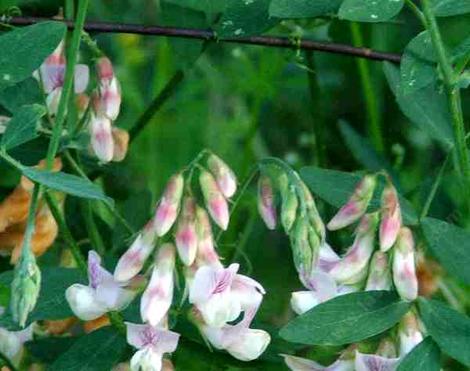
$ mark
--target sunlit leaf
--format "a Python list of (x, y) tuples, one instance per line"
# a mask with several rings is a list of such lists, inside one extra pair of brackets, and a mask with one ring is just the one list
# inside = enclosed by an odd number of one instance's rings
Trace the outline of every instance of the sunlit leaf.
[(269, 10), (270, 16), (281, 18), (306, 18), (317, 17), (331, 14), (335, 14), (338, 10), (343, 0), (318, 0), (314, 1), (310, 0), (272, 0)]
[(404, 6), (404, 0), (344, 0), (340, 8), (339, 13), (340, 18), (352, 21), (369, 22), (381, 22), (389, 20), (398, 14)]

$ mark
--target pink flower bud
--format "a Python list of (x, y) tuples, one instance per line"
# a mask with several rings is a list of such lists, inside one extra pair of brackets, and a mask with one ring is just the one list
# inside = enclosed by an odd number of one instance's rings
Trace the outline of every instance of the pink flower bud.
[(378, 215), (374, 213), (364, 215), (356, 231), (356, 237), (353, 244), (342, 259), (330, 270), (329, 274), (339, 283), (351, 285), (358, 283), (364, 278), (367, 272), (368, 263), (374, 249), (375, 234), (378, 221)]
[(228, 226), (229, 220), (229, 213), (227, 201), (219, 189), (217, 184), (214, 178), (210, 173), (206, 171), (202, 171), (200, 175), (199, 180), (202, 192), (205, 200), (206, 206), (211, 216), (214, 221), (222, 230), (226, 230)]
[(163, 236), (170, 230), (177, 218), (184, 186), (184, 177), (179, 173), (170, 178), (167, 184), (163, 195), (157, 207), (154, 220), (154, 227), (159, 237)]
[(173, 298), (174, 280), (173, 273), (175, 261), (175, 250), (173, 244), (165, 244), (160, 247), (150, 281), (142, 296), (141, 303), (141, 316), (143, 321), (149, 323), (153, 326), (159, 325), (166, 316), (171, 305)]
[(128, 131), (118, 128), (113, 128), (112, 133), (114, 144), (114, 151), (112, 160), (115, 162), (119, 162), (124, 160), (126, 156), (130, 139)]
[(214, 176), (220, 190), (225, 197), (228, 198), (232, 197), (235, 193), (237, 188), (237, 180), (235, 175), (226, 163), (217, 156), (212, 154), (208, 159), (208, 165), (209, 169)]
[(416, 317), (412, 312), (408, 312), (402, 319), (400, 323), (398, 333), (400, 341), (400, 356), (403, 357), (413, 350), (423, 339), (423, 335), (420, 329), (418, 321)]
[(114, 77), (114, 73), (112, 64), (108, 57), (102, 57), (100, 58), (99, 58), (96, 64), (97, 70), (97, 72), (99, 80), (110, 80)]
[(277, 216), (275, 204), (274, 193), (271, 180), (268, 176), (261, 176), (259, 180), (258, 189), (258, 210), (260, 214), (268, 229), (273, 230), (276, 228), (277, 220)]
[(150, 222), (140, 234), (128, 250), (121, 257), (118, 262), (114, 272), (114, 276), (115, 280), (122, 282), (128, 281), (137, 275), (141, 270), (145, 262), (153, 250), (155, 242), (156, 235)]
[(385, 188), (382, 195), (382, 218), (380, 228), (380, 249), (383, 251), (388, 251), (396, 241), (402, 222), (401, 212), (397, 193), (392, 184), (388, 184)]
[(111, 122), (109, 119), (102, 117), (92, 116), (90, 124), (90, 128), (91, 144), (93, 151), (100, 161), (105, 162), (110, 162), (112, 159), (114, 151), (114, 143), (112, 135), (112, 129)]
[(198, 240), (197, 257), (197, 262), (199, 266), (208, 265), (212, 265), (221, 268), (222, 266), (220, 259), (215, 249), (213, 237), (210, 222), (209, 217), (206, 211), (202, 207), (197, 207), (196, 214), (196, 227)]
[(337, 230), (345, 227), (355, 222), (362, 217), (367, 210), (370, 201), (373, 195), (376, 185), (376, 177), (372, 175), (366, 175), (359, 183), (356, 187), (353, 194), (347, 202), (338, 212), (328, 224), (327, 226), (329, 230)]
[(374, 290), (390, 290), (392, 283), (391, 273), (389, 268), (388, 259), (387, 255), (381, 251), (377, 251), (373, 256), (371, 262), (369, 270), (369, 274), (365, 290), (367, 291)]
[(197, 237), (195, 220), (196, 204), (193, 198), (189, 197), (186, 197), (183, 203), (182, 215), (178, 223), (175, 239), (179, 256), (183, 263), (188, 266), (193, 264), (197, 253), (198, 239)]
[(61, 65), (66, 63), (65, 57), (64, 54), (64, 41), (62, 40), (52, 54), (46, 59), (45, 64), (52, 65)]
[(120, 85), (118, 80), (115, 77), (110, 80), (101, 80), (99, 87), (99, 94), (95, 94), (93, 98), (93, 106), (96, 113), (106, 117), (115, 122), (119, 114), (121, 102), (121, 90)]
[(415, 266), (415, 260), (414, 241), (412, 233), (410, 229), (406, 227), (402, 227), (399, 232), (395, 246), (393, 257), (393, 279), (395, 287), (401, 298), (411, 301), (416, 300), (418, 293), (418, 283)]

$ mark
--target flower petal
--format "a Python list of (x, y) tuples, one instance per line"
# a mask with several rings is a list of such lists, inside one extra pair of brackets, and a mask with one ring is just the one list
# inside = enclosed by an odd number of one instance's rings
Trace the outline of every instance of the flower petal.
[(66, 298), (74, 314), (79, 318), (86, 321), (97, 319), (101, 316), (106, 313), (106, 308), (101, 304), (97, 301), (96, 296), (95, 290), (90, 287), (79, 284), (74, 284), (67, 289), (65, 293)]
[(78, 64), (75, 66), (74, 77), (74, 84), (75, 94), (79, 94), (83, 93), (86, 89), (88, 85), (89, 81), (89, 67), (86, 65), (82, 64)]
[(131, 359), (130, 363), (130, 367), (131, 371), (140, 371), (138, 370), (147, 371), (161, 371), (162, 367), (162, 354), (156, 353), (149, 348), (145, 348), (140, 350), (135, 353)]
[(363, 354), (356, 351), (355, 364), (355, 371), (393, 371), (397, 368), (400, 358), (387, 358), (372, 354)]

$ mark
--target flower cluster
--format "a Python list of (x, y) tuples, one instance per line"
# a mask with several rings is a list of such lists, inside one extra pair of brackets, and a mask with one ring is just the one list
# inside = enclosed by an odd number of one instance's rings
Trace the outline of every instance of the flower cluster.
[[(239, 265), (234, 263), (225, 268), (218, 254), (212, 231), (211, 220), (223, 230), (227, 229), (229, 221), (228, 200), (236, 193), (237, 182), (233, 171), (217, 156), (210, 154), (202, 167), (200, 161), (184, 171), (173, 175), (168, 182), (162, 196), (157, 205), (154, 217), (149, 221), (126, 252), (121, 256), (112, 275), (101, 267), (96, 253), (90, 251), (89, 262), (89, 286), (75, 284), (67, 290), (67, 299), (74, 313), (83, 320), (97, 319), (107, 312), (123, 309), (136, 293), (136, 280), (142, 282), (141, 273), (157, 245), (155, 257), (146, 271), (150, 273), (150, 278), (141, 298), (140, 307), (141, 318), (144, 324), (127, 324), (128, 343), (138, 349), (131, 361), (131, 369), (161, 370), (163, 353), (171, 353), (176, 349), (179, 335), (168, 330), (168, 314), (173, 301), (175, 267), (177, 254), (185, 272), (187, 295), (191, 308), (191, 317), (203, 336), (216, 348), (225, 350), (238, 359), (246, 361), (258, 358), (270, 342), (270, 336), (266, 331), (249, 328), (265, 294), (263, 287), (253, 279), (238, 273)], [(199, 204), (190, 183), (195, 170), (199, 172), (199, 185), (205, 207)], [(173, 229), (174, 242), (159, 243), (159, 239), (167, 239)]]
[[(78, 119), (86, 123), (89, 129), (91, 140), (91, 148), (98, 159), (103, 162), (122, 161), (125, 157), (127, 151), (129, 136), (126, 131), (113, 126), (113, 122), (117, 119), (120, 111), (121, 99), (120, 83), (114, 73), (111, 61), (105, 57), (101, 57), (96, 60), (96, 72), (97, 86), (87, 95), (87, 91), (90, 80), (90, 68), (84, 64), (76, 64), (74, 72), (74, 86), (75, 100)], [(46, 96), (46, 102), (50, 116), (54, 117), (58, 112), (58, 107), (65, 81), (66, 65), (66, 60), (64, 52), (64, 42), (61, 42), (54, 52), (47, 58), (35, 76), (41, 83)]]

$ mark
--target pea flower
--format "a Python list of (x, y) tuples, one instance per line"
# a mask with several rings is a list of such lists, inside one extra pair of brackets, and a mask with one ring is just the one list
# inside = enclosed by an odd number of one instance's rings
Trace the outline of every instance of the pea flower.
[(290, 355), (282, 355), (286, 364), (290, 370), (295, 371), (355, 371), (354, 364), (354, 359), (341, 357), (332, 364), (328, 366), (324, 366), (312, 360), (307, 359)]
[(116, 120), (119, 114), (121, 102), (121, 91), (119, 81), (115, 76), (111, 61), (107, 57), (102, 57), (97, 62), (97, 67), (99, 87), (99, 92), (94, 101), (95, 110), (99, 115), (107, 118), (112, 121)]
[(400, 229), (398, 234), (393, 256), (393, 281), (396, 289), (400, 296), (405, 300), (412, 301), (416, 299), (418, 294), (418, 281), (416, 273), (415, 262), (414, 239), (411, 230), (406, 227)]
[(92, 114), (89, 126), (91, 142), (91, 146), (96, 156), (100, 161), (105, 162), (110, 162), (113, 158), (115, 149), (112, 128), (112, 122), (107, 118), (103, 116), (97, 116)]
[(137, 294), (131, 285), (136, 282), (125, 283), (119, 282), (114, 279), (113, 275), (106, 270), (101, 265), (101, 259), (95, 251), (90, 251), (88, 255), (88, 271), (89, 285), (87, 286), (80, 284), (74, 284), (68, 288), (65, 293), (66, 298), (74, 314), (79, 318), (86, 321), (97, 319), (107, 312), (121, 310), (127, 306)]
[(388, 262), (388, 258), (386, 254), (381, 251), (378, 251), (374, 253), (371, 261), (365, 291), (376, 290), (390, 290), (392, 285), (392, 280)]
[(398, 333), (399, 337), (400, 351), (400, 356), (403, 357), (413, 350), (423, 339), (423, 335), (419, 327), (418, 321), (416, 317), (412, 312), (408, 312), (402, 319), (400, 323)]
[(260, 214), (268, 229), (273, 230), (276, 228), (277, 221), (277, 217), (274, 196), (274, 192), (271, 179), (266, 176), (261, 176), (259, 180), (258, 189), (258, 210)]
[(176, 220), (178, 213), (183, 192), (184, 183), (184, 179), (181, 173), (172, 176), (168, 182), (162, 197), (157, 207), (154, 220), (154, 227), (158, 236), (160, 237), (165, 235), (171, 228)]
[(211, 154), (208, 159), (208, 165), (209, 169), (214, 176), (218, 186), (223, 195), (227, 198), (231, 198), (235, 194), (237, 187), (237, 181), (236, 177), (234, 173), (226, 163), (216, 155)]
[(390, 358), (374, 354), (364, 354), (356, 352), (355, 362), (355, 366), (354, 370), (359, 371), (394, 371), (397, 367), (400, 360), (399, 358)]
[(226, 230), (228, 226), (229, 222), (229, 213), (227, 201), (222, 193), (219, 188), (216, 181), (212, 175), (212, 174), (205, 170), (200, 172), (199, 180), (201, 188), (208, 211), (214, 221), (222, 230)]
[(10, 331), (4, 328), (0, 328), (0, 353), (8, 358), (12, 362), (18, 361), (21, 356), (23, 349), (23, 343), (33, 340), (33, 325), (31, 325), (20, 331)]
[(175, 239), (178, 252), (180, 258), (183, 263), (188, 266), (192, 265), (196, 257), (198, 241), (196, 230), (196, 201), (191, 197), (186, 197), (183, 202), (183, 206), (181, 215), (177, 225), (177, 231), (176, 229)]
[(113, 155), (112, 160), (115, 162), (119, 162), (123, 161), (126, 156), (128, 149), (130, 137), (127, 131), (119, 128), (113, 127), (112, 130), (112, 134), (114, 146)]
[(158, 371), (162, 370), (163, 362), (163, 355), (166, 353), (171, 353), (175, 351), (177, 347), (180, 335), (174, 332), (161, 328), (154, 327), (150, 325), (141, 325), (129, 323), (126, 323), (127, 329), (127, 343), (139, 350), (132, 357), (130, 365), (132, 371)]
[(372, 175), (366, 175), (359, 183), (356, 187), (353, 194), (347, 202), (338, 212), (327, 225), (329, 230), (337, 230), (345, 227), (355, 222), (361, 218), (366, 211), (374, 192), (376, 185), (376, 177)]
[(382, 195), (382, 215), (380, 227), (380, 249), (383, 251), (388, 251), (394, 244), (397, 238), (402, 222), (401, 211), (397, 193), (392, 184), (388, 184), (385, 188)]
[(114, 272), (115, 281), (124, 282), (128, 281), (137, 275), (141, 270), (145, 262), (152, 252), (154, 248), (156, 238), (156, 234), (153, 228), (152, 222), (149, 222), (130, 247), (121, 257), (118, 262)]
[(206, 211), (202, 208), (198, 206), (196, 210), (196, 228), (198, 243), (197, 249), (196, 262), (197, 266), (209, 265), (214, 266), (218, 268), (223, 268), (222, 264), (220, 263), (220, 259), (215, 249), (213, 236), (211, 227), (209, 217)]
[(148, 323), (153, 326), (157, 326), (163, 320), (171, 306), (173, 298), (174, 279), (173, 274), (175, 262), (175, 249), (172, 244), (168, 243), (160, 246), (150, 281), (142, 296), (141, 303), (141, 317), (143, 321)]

